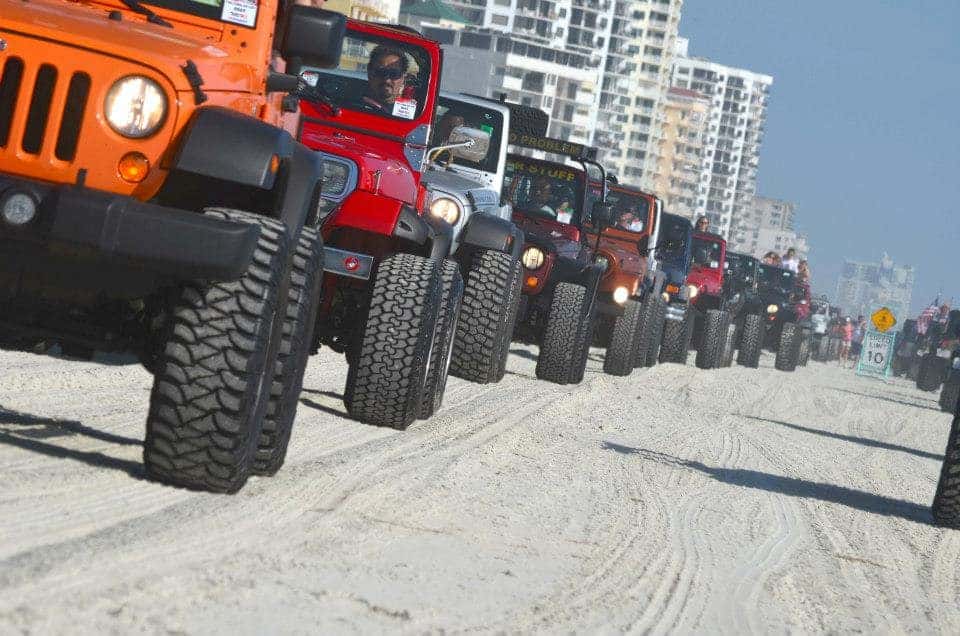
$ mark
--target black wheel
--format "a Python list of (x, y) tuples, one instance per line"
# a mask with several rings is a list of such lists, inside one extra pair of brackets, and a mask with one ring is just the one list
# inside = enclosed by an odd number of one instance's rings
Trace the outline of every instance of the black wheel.
[(157, 365), (146, 428), (144, 463), (149, 477), (181, 486), (219, 492), (235, 492), (243, 486), (250, 474), (270, 396), (284, 321), (278, 307), (288, 288), (285, 279), (290, 252), (283, 223), (244, 212), (218, 209), (207, 212), (220, 218), (260, 225), (260, 237), (247, 271), (236, 281), (186, 284), (172, 302), (164, 345), (157, 355)]
[(762, 316), (755, 314), (748, 314), (744, 319), (737, 360), (739, 365), (750, 368), (758, 368), (763, 338), (763, 321)]
[(810, 346), (809, 337), (803, 336), (800, 343), (799, 349), (798, 362), (799, 366), (804, 367), (808, 364), (810, 357)]
[(589, 344), (588, 335), (584, 333), (586, 324), (590, 324), (588, 291), (584, 286), (563, 282), (556, 284), (536, 366), (536, 375), (540, 379), (560, 384), (571, 383), (577, 377), (577, 367), (586, 365), (586, 356), (583, 352)]
[(728, 367), (732, 366), (735, 350), (736, 352), (738, 331), (736, 322), (730, 317), (726, 326), (723, 353), (720, 363), (720, 367)]
[(942, 410), (946, 412), (954, 412), (960, 399), (960, 370), (956, 369), (951, 369), (942, 387), (939, 399), (939, 404)]
[(440, 269), (436, 261), (411, 254), (398, 254), (383, 260), (377, 268), (362, 336), (348, 373), (344, 401), (350, 415), (363, 422), (405, 430), (419, 414), (425, 388), (426, 374), (435, 340), (442, 291)]
[(648, 367), (654, 366), (659, 359), (662, 345), (666, 319), (666, 302), (659, 296), (650, 296), (652, 305), (649, 315), (645, 315), (645, 320), (643, 326), (649, 333), (645, 354), (641, 357), (638, 345), (637, 366)]
[(955, 410), (949, 434), (940, 476), (932, 506), (932, 514), (935, 521), (940, 525), (952, 528), (960, 528), (960, 411)]
[[(654, 334), (651, 328), (654, 326), (659, 315), (659, 306), (656, 300), (661, 300), (648, 293), (642, 302), (641, 319), (634, 357), (634, 364), (636, 367), (645, 366), (651, 349), (654, 348), (653, 338)], [(655, 345), (659, 348), (659, 342)]]
[(637, 342), (642, 324), (642, 314), (644, 305), (640, 301), (626, 300), (623, 313), (614, 320), (610, 343), (606, 350), (604, 362), (604, 372), (611, 375), (620, 376), (630, 375), (634, 368)]
[(457, 263), (446, 259), (441, 266), (442, 297), (439, 314), (436, 324), (435, 344), (433, 348), (426, 377), (424, 394), (419, 413), (421, 419), (428, 419), (439, 409), (442, 403), (448, 376), (450, 358), (463, 294), (464, 282)]
[(490, 250), (478, 251), (472, 258), (465, 282), (462, 305), (451, 357), (450, 373), (471, 382), (482, 383), (498, 382), (502, 379), (517, 312), (519, 298), (520, 272), (519, 263), (508, 254)]
[(597, 321), (595, 313), (595, 303), (589, 302), (589, 307), (588, 312), (581, 322), (574, 348), (579, 357), (575, 358), (568, 381), (571, 384), (579, 384), (583, 380), (588, 359), (590, 347), (595, 338)]
[(707, 310), (705, 316), (701, 343), (697, 351), (695, 362), (696, 366), (701, 369), (713, 369), (719, 365), (725, 333), (726, 319), (726, 312), (719, 310)]
[(321, 290), (323, 263), (323, 242), (319, 233), (315, 228), (304, 227), (299, 236), (290, 271), (290, 283), (280, 346), (267, 412), (260, 434), (252, 472), (259, 475), (273, 475), (283, 466), (302, 387), (303, 377), (312, 342)]
[(924, 391), (937, 391), (941, 386), (946, 368), (947, 360), (932, 353), (926, 353), (921, 357), (916, 382), (917, 388)]
[(686, 364), (688, 352), (690, 330), (687, 325), (693, 321), (688, 311), (683, 320), (677, 320), (669, 319), (665, 320), (659, 358), (660, 363), (669, 363)]
[(802, 332), (796, 323), (788, 322), (783, 324), (776, 353), (775, 364), (775, 368), (782, 371), (790, 372), (794, 371), (799, 361), (800, 345), (800, 340), (802, 336)]

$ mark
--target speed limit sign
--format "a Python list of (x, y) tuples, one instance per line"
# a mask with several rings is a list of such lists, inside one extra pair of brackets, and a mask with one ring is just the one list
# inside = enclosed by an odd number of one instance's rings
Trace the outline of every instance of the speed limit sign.
[(886, 377), (889, 373), (894, 347), (894, 334), (882, 333), (869, 329), (864, 336), (856, 373), (863, 376)]

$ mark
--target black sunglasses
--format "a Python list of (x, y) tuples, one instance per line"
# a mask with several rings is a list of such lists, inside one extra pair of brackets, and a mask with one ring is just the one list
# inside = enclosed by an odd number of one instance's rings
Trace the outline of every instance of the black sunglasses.
[(378, 78), (385, 79), (395, 80), (399, 79), (403, 76), (404, 72), (402, 69), (395, 67), (388, 66), (386, 67), (372, 67), (370, 71), (371, 75)]

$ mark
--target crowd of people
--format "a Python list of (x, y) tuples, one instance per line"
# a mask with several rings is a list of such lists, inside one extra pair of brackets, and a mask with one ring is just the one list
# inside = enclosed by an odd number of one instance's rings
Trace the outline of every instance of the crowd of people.
[(789, 248), (786, 253), (781, 256), (774, 251), (770, 251), (765, 254), (762, 259), (762, 263), (787, 269), (797, 274), (799, 280), (809, 283), (810, 279), (810, 274), (809, 265), (807, 260), (798, 258), (795, 248)]

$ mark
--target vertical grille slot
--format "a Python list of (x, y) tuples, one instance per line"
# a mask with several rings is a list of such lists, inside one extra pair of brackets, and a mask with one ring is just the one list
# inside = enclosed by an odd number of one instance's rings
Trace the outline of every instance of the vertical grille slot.
[(6, 147), (8, 143), (16, 106), (17, 98), (22, 80), (24, 68), (24, 63), (20, 58), (10, 57), (5, 62), (0, 80), (0, 147)]
[(83, 117), (90, 90), (91, 82), (90, 76), (85, 73), (79, 72), (73, 74), (69, 85), (66, 102), (55, 149), (55, 156), (62, 161), (71, 161), (75, 158), (78, 145)]
[(57, 77), (57, 71), (55, 67), (49, 64), (43, 64), (38, 71), (23, 138), (22, 147), (25, 152), (38, 155), (42, 146), (49, 116), (50, 108)]

